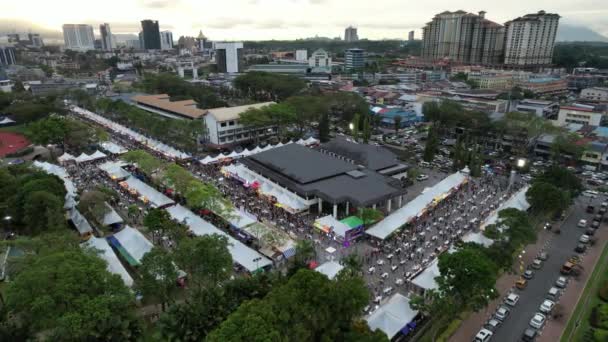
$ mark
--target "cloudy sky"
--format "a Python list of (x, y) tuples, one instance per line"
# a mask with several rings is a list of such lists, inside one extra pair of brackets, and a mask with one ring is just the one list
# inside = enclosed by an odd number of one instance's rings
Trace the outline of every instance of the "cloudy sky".
[(608, 0), (462, 0), (458, 1), (448, 0), (270, 0), (18, 0), (4, 1), (0, 14), (0, 32), (14, 29), (21, 31), (31, 29), (59, 31), (63, 23), (86, 23), (95, 25), (96, 33), (100, 22), (109, 22), (114, 33), (137, 33), (140, 27), (139, 21), (147, 18), (159, 20), (161, 28), (173, 31), (175, 39), (181, 35), (196, 35), (200, 28), (211, 39), (222, 40), (293, 39), (318, 35), (330, 37), (343, 36), (345, 27), (349, 25), (358, 26), (360, 38), (378, 39), (387, 38), (404, 38), (411, 29), (419, 36), (421, 27), (437, 13), (447, 10), (454, 11), (460, 9), (471, 12), (487, 11), (486, 18), (501, 23), (527, 13), (543, 10), (560, 14), (563, 22), (576, 25), (582, 25), (608, 36)]

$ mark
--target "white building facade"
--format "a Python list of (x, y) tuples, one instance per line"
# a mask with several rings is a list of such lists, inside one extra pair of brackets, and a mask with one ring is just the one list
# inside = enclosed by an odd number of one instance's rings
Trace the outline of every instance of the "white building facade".
[(116, 44), (110, 28), (110, 25), (107, 23), (103, 23), (105, 24), (101, 24), (99, 29), (100, 31), (102, 47), (102, 50), (107, 51), (112, 51), (116, 48)]
[(560, 16), (556, 14), (551, 14), (544, 11), (540, 11), (535, 14), (528, 14), (510, 21), (505, 24), (506, 29), (505, 50), (505, 59), (504, 63), (508, 65), (529, 66), (534, 66), (547, 65), (551, 64), (552, 60), (556, 36)]
[(63, 32), (65, 47), (67, 49), (81, 51), (94, 50), (94, 43), (95, 39), (92, 26), (83, 24), (65, 24), (61, 27), (63, 28)]
[(205, 122), (207, 129), (207, 134), (205, 142), (210, 145), (219, 148), (257, 139), (265, 138), (276, 134), (276, 127), (256, 128), (246, 127), (239, 122), (240, 114), (251, 108), (259, 108), (273, 104), (275, 102), (268, 102), (235, 107), (229, 107), (209, 109), (205, 117)]
[(591, 88), (587, 88), (582, 90), (579, 98), (590, 101), (604, 102), (608, 102), (608, 88), (606, 87), (593, 87)]
[(308, 54), (307, 50), (296, 50), (296, 52), (295, 57), (296, 61), (301, 61), (305, 62), (308, 61)]
[(595, 126), (600, 126), (604, 118), (604, 114), (584, 107), (562, 106), (559, 111), (557, 123), (560, 126), (564, 126), (568, 124), (577, 124)]
[(172, 50), (174, 46), (173, 43), (173, 39), (172, 32), (170, 31), (161, 31), (160, 34), (161, 46), (161, 50)]
[(225, 73), (237, 73), (243, 70), (243, 42), (215, 42), (216, 58), (216, 62), (218, 67), (218, 71)]

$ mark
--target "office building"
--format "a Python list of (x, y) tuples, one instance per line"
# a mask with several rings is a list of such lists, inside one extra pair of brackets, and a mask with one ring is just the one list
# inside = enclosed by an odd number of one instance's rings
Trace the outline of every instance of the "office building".
[(555, 120), (558, 115), (560, 107), (558, 102), (538, 100), (529, 99), (525, 99), (518, 102), (516, 107), (516, 111), (523, 112), (532, 113), (539, 117), (547, 119)]
[(307, 62), (308, 60), (308, 55), (307, 50), (296, 50), (295, 58), (297, 62), (298, 61)]
[(7, 33), (8, 43), (12, 43), (15, 44), (20, 42), (20, 35), (17, 33), (9, 33), (8, 35)]
[(141, 23), (142, 29), (141, 36), (140, 40), (142, 41), (142, 48), (148, 50), (161, 50), (161, 41), (160, 36), (159, 25), (158, 21), (148, 20), (142, 20)]
[(309, 67), (314, 68), (328, 68), (331, 70), (332, 59), (326, 51), (322, 49), (318, 49), (313, 52), (308, 60), (309, 64)]
[(559, 112), (557, 122), (558, 126), (564, 126), (568, 124), (577, 124), (595, 126), (600, 126), (604, 121), (605, 114), (598, 110), (593, 106), (588, 106), (575, 104), (571, 106), (561, 106)]
[(358, 34), (357, 32), (357, 28), (350, 26), (346, 28), (345, 31), (344, 41), (349, 42), (355, 42), (359, 40)]
[(9, 65), (16, 64), (16, 59), (15, 48), (11, 46), (0, 46), (0, 65)]
[(582, 90), (580, 96), (581, 99), (589, 101), (602, 102), (608, 102), (608, 87), (593, 87), (591, 88), (587, 88)]
[(362, 69), (365, 65), (365, 50), (358, 48), (353, 48), (345, 51), (345, 69), (350, 70), (355, 70)]
[(107, 23), (103, 23), (105, 24), (101, 24), (99, 28), (101, 37), (101, 46), (102, 50), (107, 51), (112, 51), (116, 46), (110, 27), (111, 26)]
[(161, 50), (172, 50), (174, 46), (173, 43), (173, 39), (172, 32), (168, 31), (162, 31), (161, 33), (160, 31), (161, 46)]
[(131, 48), (135, 50), (140, 50), (141, 48), (141, 41), (138, 39), (131, 39), (125, 41), (125, 45), (127, 48)]
[(63, 33), (65, 45), (65, 49), (75, 50), (82, 51), (93, 50), (95, 40), (92, 26), (83, 24), (63, 24)]
[(558, 25), (560, 16), (556, 14), (551, 14), (544, 11), (540, 11), (535, 14), (529, 14), (515, 19), (506, 23), (505, 54), (504, 64), (518, 66), (539, 66), (551, 64)]
[(152, 113), (175, 119), (184, 119), (193, 120), (202, 118), (208, 111), (197, 108), (197, 103), (193, 100), (170, 101), (170, 96), (166, 94), (160, 94), (158, 95), (139, 95), (132, 97), (132, 101), (135, 102), (138, 107)]
[(408, 41), (414, 41), (415, 33), (415, 31), (410, 31), (408, 35)]
[(484, 10), (476, 14), (463, 11), (450, 12), (446, 11), (435, 16), (423, 29), (423, 35), (422, 58), (432, 61), (448, 58), (454, 62), (489, 65), (502, 63), (505, 28), (501, 25), (486, 19)]
[(29, 43), (32, 47), (39, 48), (43, 46), (44, 46), (43, 40), (40, 34), (33, 33), (29, 33), (28, 36)]
[(243, 68), (243, 42), (219, 42), (215, 44), (216, 56), (216, 62), (218, 67), (218, 71), (224, 73), (235, 73), (242, 72)]
[(260, 108), (275, 103), (273, 102), (255, 104), (233, 107), (228, 107), (208, 109), (204, 118), (207, 129), (206, 143), (217, 148), (222, 148), (232, 145), (239, 144), (256, 139), (262, 139), (274, 135), (277, 131), (276, 127), (250, 127), (242, 125), (239, 120), (241, 114), (251, 108)]

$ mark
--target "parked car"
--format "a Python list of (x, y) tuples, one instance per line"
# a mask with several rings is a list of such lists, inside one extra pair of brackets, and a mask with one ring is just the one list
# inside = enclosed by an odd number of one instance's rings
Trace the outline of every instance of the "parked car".
[(523, 278), (519, 278), (516, 282), (515, 286), (519, 289), (525, 289), (527, 285), (527, 280)]
[(502, 322), (493, 318), (492, 318), (485, 324), (484, 328), (485, 328), (493, 332), (495, 332), (501, 324)]
[(589, 236), (593, 236), (597, 230), (592, 227), (589, 228), (587, 228), (585, 232), (585, 235)]
[(499, 320), (502, 321), (507, 320), (505, 319), (509, 316), (510, 310), (505, 306), (500, 306), (496, 312), (495, 311), (494, 317)]
[(577, 226), (583, 228), (585, 228), (587, 225), (587, 221), (588, 220), (582, 219), (578, 222)]
[(533, 268), (537, 270), (542, 268), (542, 260), (538, 259), (540, 258), (535, 258), (532, 263), (531, 266)]
[(518, 302), (520, 297), (518, 294), (512, 293), (506, 297), (504, 301), (505, 303), (506, 304), (512, 307), (514, 307), (517, 303)]
[(548, 253), (544, 252), (542, 252), (540, 253), (538, 258), (543, 261), (546, 261), (547, 260), (549, 256)]
[(595, 198), (597, 197), (599, 193), (597, 191), (591, 190), (587, 190), (582, 193), (585, 197)]
[(534, 327), (532, 328), (540, 329), (542, 328), (546, 320), (546, 316), (541, 313), (536, 313), (530, 321), (530, 326)]
[(550, 300), (544, 300), (539, 309), (541, 313), (550, 314), (556, 303)]
[(522, 336), (522, 341), (526, 342), (530, 342), (534, 341), (537, 335), (537, 330), (532, 328), (526, 328)]
[(428, 179), (429, 177), (426, 175), (422, 174), (420, 175), (416, 178), (418, 182), (419, 181), (423, 181)]
[(585, 252), (587, 247), (586, 246), (585, 244), (579, 243), (575, 248), (575, 252), (579, 253), (583, 253)]
[(586, 212), (589, 213), (594, 213), (595, 209), (594, 206), (590, 205), (588, 207), (587, 205)]
[(590, 236), (585, 234), (584, 234), (579, 238), (579, 242), (585, 244), (589, 243), (590, 240)]
[(493, 334), (490, 330), (483, 328), (476, 334), (476, 335), (473, 341), (476, 342), (485, 342), (490, 341), (491, 338)]
[(533, 271), (528, 269), (524, 272), (523, 277), (528, 280), (532, 279), (534, 275), (534, 272)]
[(561, 276), (556, 280), (555, 285), (556, 287), (561, 288), (565, 288), (567, 285), (567, 278), (563, 276)]
[(560, 293), (560, 289), (556, 287), (551, 287), (546, 296), (546, 298), (552, 301), (556, 301), (559, 297)]

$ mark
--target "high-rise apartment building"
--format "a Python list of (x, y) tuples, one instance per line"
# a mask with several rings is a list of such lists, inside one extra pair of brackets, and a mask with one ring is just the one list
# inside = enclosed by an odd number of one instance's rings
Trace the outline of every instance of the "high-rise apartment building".
[(32, 47), (34, 47), (38, 48), (44, 46), (43, 40), (40, 34), (34, 33), (28, 33), (28, 37), (29, 43)]
[(344, 41), (349, 42), (355, 42), (359, 40), (358, 34), (357, 32), (357, 28), (353, 27), (354, 26), (350, 26), (345, 29)]
[(408, 35), (408, 41), (414, 41), (414, 39), (415, 31), (410, 31)]
[(365, 50), (358, 48), (353, 48), (345, 51), (345, 68), (348, 70), (353, 70), (362, 69), (365, 65)]
[(422, 58), (429, 60), (435, 60), (447, 57), (456, 62), (474, 64), (501, 64), (503, 59), (505, 28), (501, 25), (486, 19), (484, 10), (476, 14), (461, 11), (451, 12), (447, 11), (435, 16), (423, 29), (423, 37)]
[(215, 57), (219, 72), (228, 73), (237, 73), (243, 70), (243, 42), (216, 42), (215, 45), (216, 57)]
[(92, 50), (94, 49), (94, 42), (95, 40), (92, 26), (83, 24), (64, 24), (62, 28), (63, 28), (63, 33), (65, 45), (66, 49), (83, 51)]
[(11, 46), (0, 46), (0, 65), (7, 65), (16, 64), (16, 59), (15, 48)]
[(161, 31), (160, 34), (161, 46), (161, 50), (169, 50), (173, 49), (174, 45), (173, 44), (173, 39), (172, 32), (168, 31)]
[(105, 24), (101, 24), (99, 28), (101, 37), (101, 46), (102, 50), (107, 51), (112, 51), (116, 46), (110, 27), (111, 26), (107, 23), (103, 23)]
[(551, 64), (558, 25), (560, 17), (558, 14), (551, 14), (544, 11), (539, 11), (538, 13), (526, 15), (515, 19), (506, 23), (505, 59), (504, 60), (505, 64), (517, 66), (538, 66)]
[(142, 32), (142, 39), (143, 41), (142, 48), (148, 50), (161, 50), (161, 41), (160, 36), (159, 25), (158, 21), (148, 20), (141, 20)]

